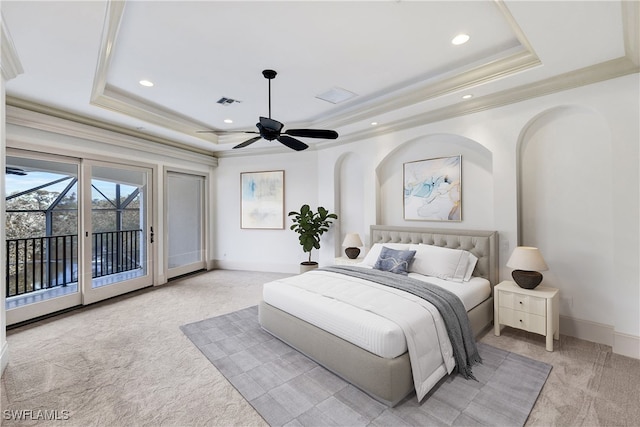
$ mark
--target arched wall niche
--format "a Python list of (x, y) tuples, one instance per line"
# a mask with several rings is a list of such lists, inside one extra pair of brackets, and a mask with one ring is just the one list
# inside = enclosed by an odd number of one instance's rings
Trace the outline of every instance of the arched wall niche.
[(517, 147), (518, 205), (518, 245), (539, 247), (550, 269), (544, 273), (544, 284), (561, 289), (560, 314), (578, 319), (585, 319), (609, 325), (614, 323), (610, 303), (614, 277), (613, 264), (613, 209), (624, 208), (614, 202), (611, 191), (615, 175), (612, 156), (611, 131), (605, 119), (597, 112), (582, 106), (566, 105), (546, 110), (529, 121), (520, 134)]
[[(493, 155), (486, 147), (479, 142), (460, 135), (440, 133), (417, 137), (402, 143), (381, 160), (375, 169), (378, 186), (376, 201), (376, 224), (471, 229), (494, 229), (494, 210)], [(443, 221), (408, 221), (404, 219), (403, 204), (403, 167), (404, 163), (434, 158), (454, 156), (462, 155), (462, 220), (457, 222)]]
[(335, 198), (334, 203), (337, 215), (339, 219), (336, 224), (335, 252), (336, 256), (340, 256), (344, 255), (342, 245), (346, 233), (354, 232), (358, 232), (364, 244), (367, 232), (365, 228), (364, 215), (365, 204), (364, 197), (365, 192), (364, 165), (363, 159), (357, 154), (352, 152), (348, 152), (341, 155), (336, 161), (334, 171)]

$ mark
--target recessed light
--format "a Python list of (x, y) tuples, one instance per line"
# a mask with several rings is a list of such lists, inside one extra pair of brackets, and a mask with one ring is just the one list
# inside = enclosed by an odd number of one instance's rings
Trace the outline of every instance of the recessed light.
[(139, 84), (146, 87), (150, 87), (154, 86), (154, 83), (148, 80), (141, 80), (140, 79)]
[(465, 94), (467, 95), (463, 95), (462, 98), (465, 99), (469, 99), (473, 97), (473, 95), (471, 94)]
[(378, 125), (378, 122), (374, 122), (376, 121), (372, 122), (371, 123), (370, 122), (371, 126), (375, 126)]
[(466, 43), (470, 38), (470, 36), (466, 34), (462, 33), (457, 35), (451, 40), (452, 45), (453, 44), (456, 45), (460, 45)]
[(224, 123), (230, 124), (234, 122), (233, 121), (232, 119), (224, 119)]

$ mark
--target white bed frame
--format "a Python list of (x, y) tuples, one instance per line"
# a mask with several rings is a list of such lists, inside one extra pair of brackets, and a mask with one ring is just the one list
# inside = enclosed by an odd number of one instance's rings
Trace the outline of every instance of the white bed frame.
[[(414, 390), (413, 381), (408, 352), (393, 359), (382, 358), (262, 301), (259, 306), (259, 320), (264, 329), (385, 404), (393, 407)], [(473, 275), (488, 279), (492, 288), (491, 296), (468, 312), (470, 323), (476, 336), (490, 326), (493, 319), (493, 288), (498, 282), (498, 233), (494, 231), (452, 230), (373, 225), (370, 230), (371, 244), (380, 243), (421, 243), (466, 250), (474, 254), (479, 259)]]

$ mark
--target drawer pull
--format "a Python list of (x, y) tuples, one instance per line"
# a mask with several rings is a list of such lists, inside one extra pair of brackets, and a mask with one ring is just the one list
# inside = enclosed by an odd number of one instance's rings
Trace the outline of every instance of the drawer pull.
[(520, 320), (518, 321), (522, 323), (523, 322), (521, 318)]
[(522, 305), (523, 303), (524, 302), (520, 301), (519, 304)]

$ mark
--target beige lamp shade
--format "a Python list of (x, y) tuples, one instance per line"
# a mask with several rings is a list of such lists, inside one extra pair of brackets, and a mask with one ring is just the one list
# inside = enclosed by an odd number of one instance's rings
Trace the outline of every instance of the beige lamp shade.
[(517, 285), (526, 289), (533, 289), (541, 283), (543, 277), (540, 271), (547, 271), (548, 267), (541, 254), (538, 248), (532, 247), (516, 247), (506, 265), (514, 269), (512, 272), (512, 276)]
[(511, 268), (529, 271), (547, 271), (548, 267), (538, 248), (534, 247), (521, 246), (515, 248), (506, 265)]
[(360, 247), (364, 246), (362, 242), (358, 233), (348, 233), (345, 238), (342, 244), (342, 246), (347, 247)]
[(348, 258), (352, 259), (356, 259), (359, 255), (360, 251), (359, 247), (364, 246), (360, 237), (358, 233), (348, 233), (345, 238), (343, 242), (342, 246), (346, 247), (345, 252)]

